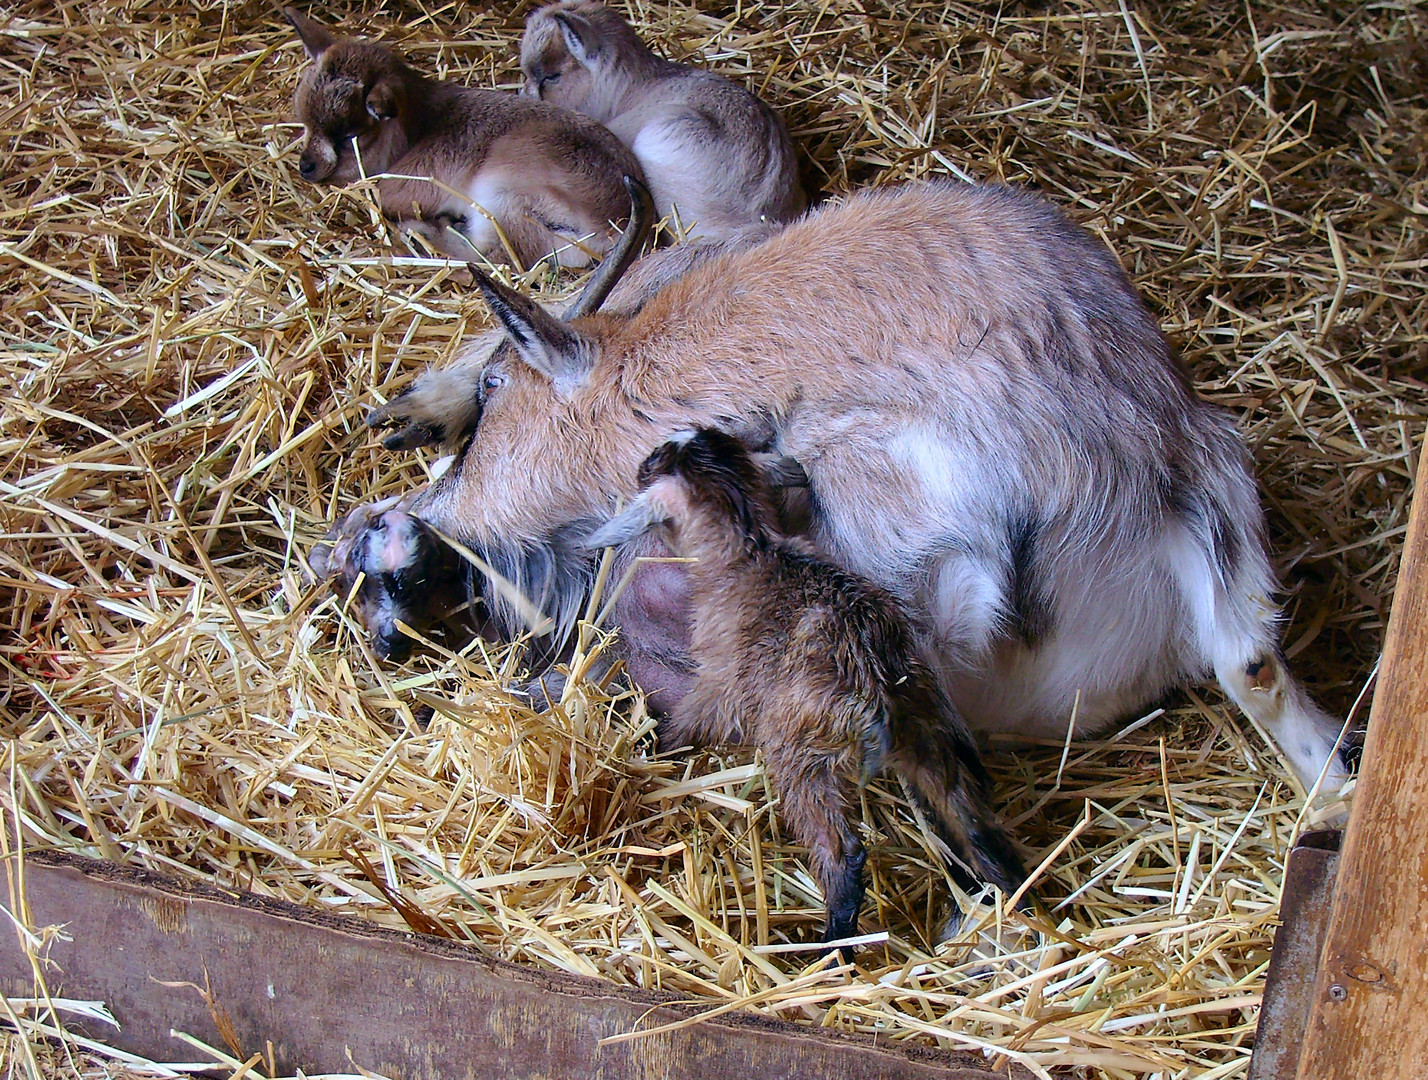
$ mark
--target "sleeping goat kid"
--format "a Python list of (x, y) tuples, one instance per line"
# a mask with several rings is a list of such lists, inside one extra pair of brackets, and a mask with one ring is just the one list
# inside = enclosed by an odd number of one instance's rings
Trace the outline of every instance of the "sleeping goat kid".
[[(1020, 861), (987, 807), (987, 777), (968, 731), (918, 652), (899, 603), (889, 594), (819, 558), (808, 543), (778, 534), (773, 492), (742, 444), (716, 429), (677, 434), (654, 451), (638, 469), (640, 493), (631, 505), (588, 538), (590, 548), (624, 544), (656, 528), (678, 554), (695, 559), (689, 569), (692, 615), (691, 652), (698, 665), (693, 686), (658, 728), (661, 748), (744, 741), (761, 748), (786, 821), (798, 840), (808, 847), (828, 911), (823, 941), (856, 935), (865, 854), (857, 832), (860, 787), (888, 764), (904, 776), (936, 834), (977, 878), (1012, 893), (1026, 877)], [(956, 861), (951, 868), (960, 885), (973, 883)]]
[(313, 62), (302, 75), (296, 94), (296, 113), (308, 132), (299, 167), (302, 177), (317, 184), (341, 184), (384, 173), (377, 191), (383, 213), (401, 232), (418, 234), (435, 250), (466, 260), (478, 253), (492, 260), (529, 265), (553, 251), (563, 266), (583, 266), (608, 249), (614, 238), (612, 223), (625, 217), (629, 204), (624, 177), (643, 178), (636, 157), (608, 129), (584, 116), (512, 94), (470, 88), (425, 77), (406, 64), (394, 50), (374, 42), (336, 38), (325, 26), (288, 8), (284, 10)]
[(716, 74), (657, 58), (618, 14), (588, 0), (568, 0), (538, 9), (528, 18), (520, 52), (527, 96), (576, 110), (605, 124), (631, 148), (644, 169), (661, 218), (676, 208), (681, 222), (698, 238), (716, 240), (750, 226), (786, 223), (802, 213), (806, 205), (787, 128), (773, 109), (743, 88)]

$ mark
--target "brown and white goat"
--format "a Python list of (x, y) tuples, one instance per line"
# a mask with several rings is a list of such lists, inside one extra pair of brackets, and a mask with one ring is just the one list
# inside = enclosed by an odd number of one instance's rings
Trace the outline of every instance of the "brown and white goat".
[[(1317, 708), (1283, 663), (1264, 521), (1247, 455), (1228, 413), (1196, 396), (1172, 351), (1109, 251), (1042, 200), (1013, 189), (933, 181), (862, 193), (813, 213), (754, 248), (712, 258), (666, 286), (631, 314), (556, 319), (523, 295), (477, 276), (506, 338), (443, 376), (466, 386), (445, 435), (463, 447), (452, 469), (415, 499), (410, 512), (485, 556), (567, 626), (578, 616), (594, 565), (578, 541), (632, 495), (636, 465), (673, 432), (698, 425), (750, 431), (805, 470), (813, 515), (808, 538), (832, 562), (887, 589), (907, 606), (950, 700), (973, 728), (1061, 739), (1073, 715), (1078, 732), (1101, 730), (1185, 681), (1211, 675), (1269, 733), (1306, 787), (1323, 770), (1328, 791), (1348, 778), (1335, 746), (1340, 725)], [(636, 680), (671, 704), (689, 684), (688, 658), (677, 635), (689, 582), (664, 564), (635, 581), (616, 613)], [(356, 521), (335, 528), (336, 551), (316, 553), (315, 567), (349, 582), (419, 557), (420, 532), (410, 551), (376, 559)], [(387, 421), (406, 422), (399, 398)]]
[(307, 132), (298, 170), (305, 180), (334, 185), (381, 174), (377, 195), (384, 215), (402, 232), (419, 234), (430, 247), (451, 257), (467, 259), (478, 253), (494, 261), (530, 264), (553, 252), (561, 266), (584, 266), (611, 247), (615, 223), (629, 210), (624, 177), (643, 178), (634, 154), (604, 126), (579, 114), (513, 94), (470, 88), (426, 77), (409, 66), (393, 49), (371, 41), (337, 38), (325, 26), (288, 8), (284, 10), (313, 61), (300, 78), (295, 100), (297, 114)]
[(694, 237), (719, 240), (740, 229), (791, 221), (806, 208), (789, 132), (775, 110), (742, 87), (714, 73), (657, 58), (620, 15), (590, 0), (566, 0), (537, 9), (528, 18), (521, 48), (525, 95), (578, 111), (608, 126), (633, 151), (643, 167), (661, 218), (675, 211)]
[[(661, 749), (740, 742), (760, 747), (787, 826), (809, 852), (827, 907), (824, 942), (854, 936), (862, 899), (865, 852), (858, 833), (861, 786), (887, 766), (903, 776), (939, 838), (977, 879), (1012, 893), (1026, 877), (1020, 859), (987, 807), (987, 777), (973, 740), (919, 652), (901, 605), (892, 595), (830, 564), (805, 541), (780, 535), (773, 492), (739, 441), (713, 428), (680, 433), (656, 449), (638, 468), (639, 496), (588, 540), (589, 547), (626, 544), (654, 528), (678, 555), (693, 559), (689, 572), (691, 654), (697, 665), (693, 686), (657, 729)], [(968, 874), (953, 861), (954, 875), (970, 886)]]

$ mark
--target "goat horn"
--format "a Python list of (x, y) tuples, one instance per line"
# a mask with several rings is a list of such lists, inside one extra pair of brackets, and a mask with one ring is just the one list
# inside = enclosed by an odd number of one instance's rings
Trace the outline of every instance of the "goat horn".
[(628, 175), (623, 178), (632, 203), (630, 219), (620, 238), (595, 272), (579, 296), (561, 316), (565, 320), (595, 313), (637, 256), (653, 224), (654, 210), (652, 197), (648, 189), (639, 179)]

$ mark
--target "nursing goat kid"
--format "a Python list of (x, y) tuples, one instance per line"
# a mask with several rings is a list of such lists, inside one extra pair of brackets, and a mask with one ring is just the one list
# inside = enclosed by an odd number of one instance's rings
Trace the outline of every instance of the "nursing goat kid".
[(972, 873), (950, 866), (965, 887), (984, 880), (1011, 894), (1026, 877), (1020, 859), (987, 808), (987, 777), (972, 738), (922, 657), (898, 601), (888, 593), (830, 564), (804, 540), (780, 535), (774, 494), (743, 445), (716, 429), (678, 434), (655, 450), (638, 468), (638, 498), (586, 541), (591, 548), (627, 543), (657, 529), (677, 554), (690, 559), (691, 652), (697, 667), (693, 686), (657, 729), (661, 749), (716, 743), (749, 743), (762, 749), (785, 823), (811, 853), (812, 867), (828, 906), (824, 942), (855, 935), (863, 893), (864, 849), (857, 832), (860, 788), (886, 765), (904, 777), (937, 836)]
[[(817, 211), (755, 247), (711, 258), (659, 290), (632, 313), (555, 318), (520, 293), (476, 275), (505, 339), (441, 375), (451, 404), (444, 433), (462, 448), (449, 472), (399, 510), (351, 515), (314, 554), (314, 569), (350, 586), (360, 573), (376, 583), (428, 558), (434, 530), (455, 538), (519, 583), (565, 627), (579, 616), (595, 563), (578, 541), (633, 495), (636, 466), (675, 430), (716, 425), (796, 461), (806, 473), (811, 514), (807, 539), (830, 561), (894, 594), (912, 614), (921, 645), (959, 714), (975, 729), (1062, 739), (1073, 715), (1077, 732), (1095, 732), (1156, 700), (1174, 685), (1213, 673), (1230, 697), (1269, 733), (1306, 787), (1324, 769), (1326, 790), (1336, 790), (1349, 774), (1334, 749), (1340, 725), (1318, 709), (1287, 669), (1279, 648), (1275, 586), (1251, 464), (1228, 413), (1196, 397), (1172, 351), (1109, 251), (1042, 200), (1010, 188), (929, 182), (861, 193)], [(687, 577), (665, 563), (642, 570), (615, 609), (633, 677), (669, 709), (689, 686)], [(431, 603), (410, 591), (384, 601), (371, 632), (391, 641), (396, 618), (420, 630)], [(455, 595), (483, 586), (464, 572), (427, 575), (420, 589)]]
[(500, 263), (515, 260), (526, 266), (551, 253), (562, 266), (583, 266), (613, 245), (613, 222), (623, 218), (629, 206), (623, 178), (643, 179), (636, 157), (610, 131), (585, 116), (517, 95), (472, 88), (428, 78), (405, 63), (395, 51), (376, 42), (338, 38), (323, 25), (287, 7), (285, 11), (312, 61), (301, 77), (295, 99), (296, 111), (307, 132), (298, 170), (305, 180), (320, 184), (351, 183), (363, 175), (378, 176), (378, 197), (384, 215), (403, 233), (420, 235), (429, 246), (451, 257), (467, 259), (478, 253)]
[(738, 84), (713, 73), (656, 57), (620, 15), (590, 0), (566, 0), (537, 9), (529, 16), (520, 51), (525, 95), (583, 113), (608, 126), (634, 153), (643, 168), (661, 218), (676, 209), (680, 220), (697, 239), (718, 240), (750, 228), (775, 226), (796, 218), (806, 208), (793, 147), (782, 118), (770, 107)]

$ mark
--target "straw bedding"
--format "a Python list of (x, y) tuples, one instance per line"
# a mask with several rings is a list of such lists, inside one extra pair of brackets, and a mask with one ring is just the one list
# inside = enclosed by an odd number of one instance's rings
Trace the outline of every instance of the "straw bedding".
[[(0, 5), (0, 381), (0, 652), (6, 852), (51, 845), (459, 938), (517, 961), (675, 991), (712, 1008), (746, 1007), (812, 1024), (973, 1049), (1050, 1074), (1219, 1078), (1245, 1075), (1288, 845), (1310, 818), (1273, 751), (1212, 688), (1190, 689), (1099, 741), (990, 748), (998, 795), (1052, 914), (985, 917), (938, 947), (949, 886), (895, 779), (868, 788), (869, 896), (856, 971), (804, 970), (822, 913), (801, 852), (784, 839), (759, 760), (744, 750), (653, 759), (642, 701), (584, 686), (555, 709), (536, 713), (499, 689), (521, 666), (518, 653), (490, 647), (389, 666), (376, 662), (337, 599), (304, 583), (303, 554), (341, 511), (424, 482), (428, 463), (377, 448), (360, 419), (428, 363), (443, 363), (483, 317), (463, 271), (392, 250), (362, 192), (320, 192), (298, 181), (288, 99), (303, 56), (267, 3), (29, 2)], [(1313, 4), (1093, 0), (993, 4), (856, 1), (631, 4), (628, 13), (661, 50), (745, 80), (787, 115), (811, 187), (836, 195), (862, 185), (942, 173), (1035, 185), (1111, 244), (1179, 347), (1201, 391), (1235, 412), (1258, 465), (1286, 590), (1288, 654), (1325, 704), (1345, 715), (1367, 689), (1387, 615), (1425, 412), (1425, 8), (1415, 1)], [(391, 38), (422, 66), (480, 85), (512, 85), (523, 6), (342, 3), (316, 13), (341, 27)], [(39, 1043), (28, 1020), (5, 1060), (32, 1076), (120, 1068), (114, 1056), (78, 1057)], [(551, 298), (577, 283), (538, 269), (525, 282)]]

